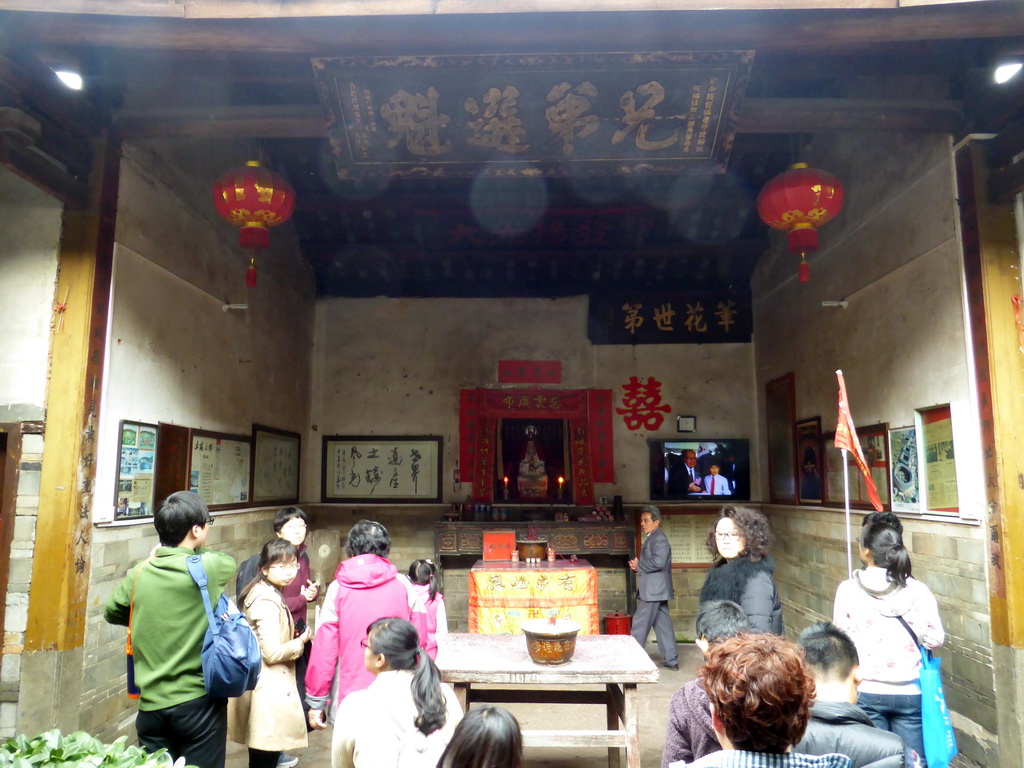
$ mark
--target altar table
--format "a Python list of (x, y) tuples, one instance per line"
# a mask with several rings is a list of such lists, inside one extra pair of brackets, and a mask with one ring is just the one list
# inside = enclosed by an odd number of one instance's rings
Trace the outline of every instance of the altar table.
[[(625, 750), (627, 768), (640, 768), (638, 684), (659, 682), (658, 670), (641, 646), (629, 635), (578, 636), (574, 657), (566, 664), (558, 666), (536, 664), (529, 657), (524, 636), (453, 633), (438, 638), (439, 650), (436, 662), (444, 681), (452, 684), (464, 710), (476, 702), (523, 703), (602, 704), (606, 706), (607, 730), (523, 730), (524, 746), (561, 747), (607, 747), (610, 768), (617, 768), (620, 763), (620, 748)], [(515, 685), (515, 689), (481, 688), (486, 685)], [(594, 685), (603, 685), (605, 690), (586, 689)]]
[(547, 618), (556, 613), (561, 618), (573, 620), (581, 625), (581, 635), (595, 635), (600, 633), (597, 591), (597, 571), (585, 560), (572, 561), (562, 560), (529, 564), (521, 562), (480, 560), (472, 567), (468, 576), (469, 632), (484, 634), (521, 634), (521, 622), (536, 618)]

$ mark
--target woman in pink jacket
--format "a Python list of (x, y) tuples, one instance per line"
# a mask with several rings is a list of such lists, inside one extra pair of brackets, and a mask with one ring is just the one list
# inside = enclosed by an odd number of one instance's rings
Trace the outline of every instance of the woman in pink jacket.
[(408, 577), (414, 589), (424, 603), (426, 615), (426, 635), (421, 637), (421, 645), (432, 661), (436, 660), (438, 649), (437, 638), (448, 634), (447, 619), (444, 598), (439, 589), (439, 579), (436, 567), (430, 559), (417, 559), (410, 565)]
[(365, 669), (362, 643), (367, 637), (367, 627), (380, 618), (393, 617), (407, 619), (417, 628), (421, 638), (425, 637), (426, 619), (422, 603), (407, 580), (398, 576), (398, 569), (386, 558), (390, 552), (391, 541), (385, 526), (373, 521), (363, 520), (356, 523), (349, 532), (346, 549), (349, 557), (340, 564), (333, 581), (327, 591), (317, 627), (306, 675), (306, 699), (310, 707), (308, 717), (311, 728), (322, 729), (326, 727), (325, 711), (329, 701), (332, 720), (338, 704), (351, 692), (367, 688), (375, 676)]

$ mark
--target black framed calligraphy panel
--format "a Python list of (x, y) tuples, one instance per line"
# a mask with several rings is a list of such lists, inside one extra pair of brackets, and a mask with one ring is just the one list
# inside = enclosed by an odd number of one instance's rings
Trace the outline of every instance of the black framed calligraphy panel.
[(549, 176), (675, 172), (704, 165), (721, 172), (726, 168), (735, 133), (739, 105), (746, 88), (754, 51), (681, 52), (534, 54), (316, 58), (312, 61), (320, 97), (327, 114), (330, 139), (340, 178), (394, 177)]
[(750, 343), (752, 336), (752, 305), (749, 291), (733, 290), (714, 291), (641, 292), (590, 296), (588, 308), (588, 336), (593, 344), (722, 343)]

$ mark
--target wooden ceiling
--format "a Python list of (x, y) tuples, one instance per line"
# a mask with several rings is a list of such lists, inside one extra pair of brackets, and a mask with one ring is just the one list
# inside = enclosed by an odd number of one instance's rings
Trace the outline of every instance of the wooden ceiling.
[[(988, 85), (988, 70), (1000, 57), (1024, 53), (1024, 3), (990, 0), (900, 9), (477, 13), (396, 15), (404, 4), (361, 4), (364, 14), (329, 18), (190, 19), (156, 18), (172, 7), (239, 9), (234, 3), (110, 2), (104, 8), (124, 8), (125, 16), (0, 11), (0, 162), (74, 206), (84, 199), (92, 140), (108, 129), (128, 141), (173, 137), (195, 140), (233, 138), (256, 140), (269, 163), (296, 187), (298, 203), (293, 219), (304, 255), (313, 267), (321, 296), (559, 296), (585, 293), (746, 286), (757, 258), (768, 247), (768, 229), (759, 221), (753, 201), (765, 182), (795, 160), (812, 134), (847, 130), (945, 133), (958, 137), (972, 131), (994, 132), (995, 195), (1005, 198), (1024, 186), (1024, 175), (1012, 159), (1024, 149), (1024, 88), (1019, 81), (997, 89)], [(661, 50), (752, 50), (756, 52), (727, 172), (543, 180), (547, 208), (533, 232), (476, 247), (453, 247), (434, 219), (472, 215), (473, 179), (339, 180), (310, 63), (312, 57)], [(625, 238), (554, 243), (543, 234), (581, 214), (615, 219)], [(488, 181), (486, 207), (507, 212), (526, 204), (529, 181), (509, 179)], [(79, 97), (57, 87), (48, 66), (78, 66), (87, 86)], [(244, 6), (279, 14), (302, 4), (256, 1)], [(20, 5), (0, 0), (0, 9)]]

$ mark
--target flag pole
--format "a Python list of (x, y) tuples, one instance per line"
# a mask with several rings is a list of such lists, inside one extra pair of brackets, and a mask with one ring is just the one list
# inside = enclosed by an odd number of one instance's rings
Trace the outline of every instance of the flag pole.
[(845, 513), (845, 523), (846, 543), (848, 566), (848, 579), (852, 577), (852, 546), (851, 523), (851, 517), (848, 470), (849, 470), (847, 459), (847, 449), (841, 449), (844, 471), (844, 491)]

